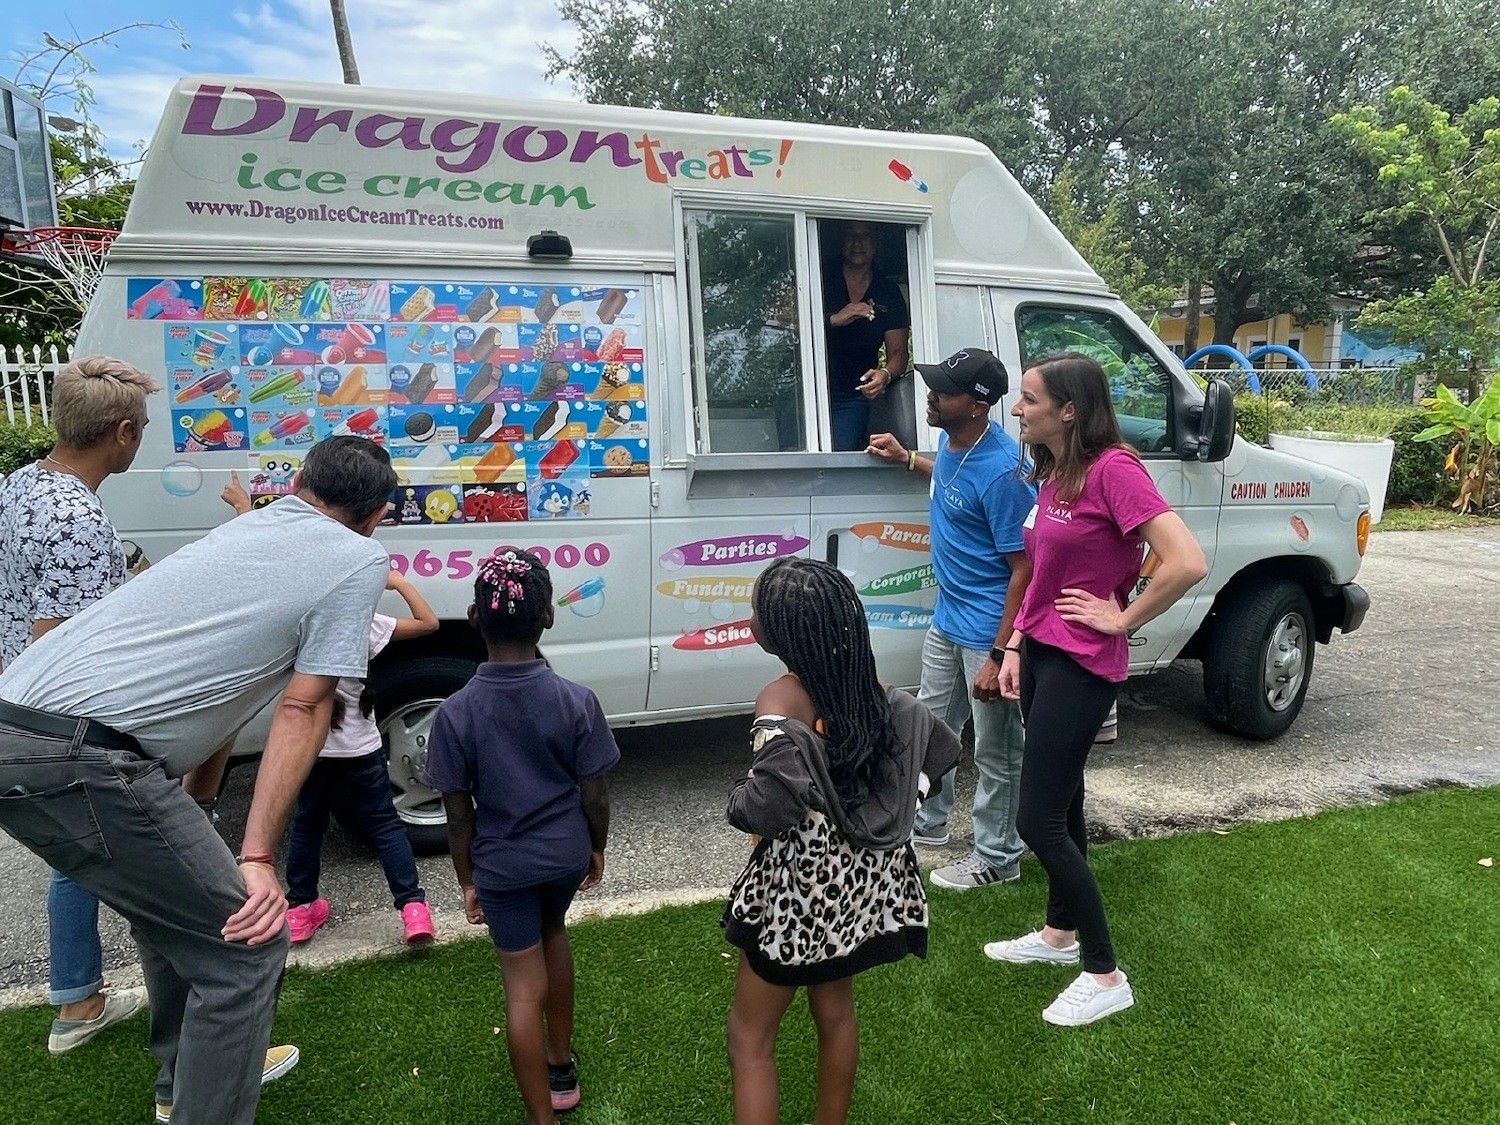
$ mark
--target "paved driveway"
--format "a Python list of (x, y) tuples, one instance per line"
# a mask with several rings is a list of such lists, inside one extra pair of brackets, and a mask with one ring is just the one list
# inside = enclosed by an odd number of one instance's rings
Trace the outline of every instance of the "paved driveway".
[[(1372, 609), (1362, 630), (1319, 651), (1304, 714), (1288, 734), (1274, 743), (1250, 743), (1219, 733), (1203, 721), (1199, 667), (1185, 662), (1151, 679), (1131, 681), (1122, 697), (1121, 740), (1091, 761), (1089, 815), (1100, 838), (1159, 834), (1248, 820), (1287, 817), (1439, 785), (1500, 783), (1500, 691), (1500, 531), (1377, 533), (1360, 578), (1372, 596)], [(735, 719), (620, 732), (624, 760), (613, 780), (615, 819), (605, 884), (580, 902), (598, 910), (626, 909), (720, 895), (744, 861), (745, 839), (723, 823), (724, 794), (748, 762), (745, 723)], [(333, 829), (326, 847), (323, 892), (333, 905), (332, 923), (296, 959), (317, 962), (394, 948), (400, 928), (375, 859)], [(45, 868), (0, 834), (0, 1001), (36, 999), (46, 971)], [(450, 865), (444, 856), (420, 862), (442, 932), (466, 930)], [(225, 793), (224, 828), (233, 843), (242, 828), (254, 775), (249, 767), (236, 771)], [(111, 915), (103, 925), (109, 967), (128, 965), (134, 953), (122, 923)], [(967, 843), (963, 811), (973, 770), (963, 768), (953, 847), (926, 858), (961, 854)]]

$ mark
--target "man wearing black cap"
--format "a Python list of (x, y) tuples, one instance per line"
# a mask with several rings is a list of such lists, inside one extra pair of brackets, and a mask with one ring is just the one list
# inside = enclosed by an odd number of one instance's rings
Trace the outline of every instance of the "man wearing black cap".
[[(964, 859), (931, 872), (933, 885), (961, 890), (1018, 880), (1022, 846), (1016, 828), (1023, 736), (1017, 704), (1000, 697), (999, 666), (1032, 568), (1023, 550), (1022, 526), (1035, 504), (1036, 489), (1022, 478), (1020, 447), (988, 414), (1008, 389), (1008, 374), (999, 359), (987, 351), (969, 347), (934, 365), (915, 365), (928, 387), (927, 422), (944, 431), (932, 460), (904, 449), (892, 434), (874, 435), (866, 452), (930, 479), (930, 544), (938, 594), (931, 627), (924, 642), (920, 700), (956, 730), (973, 714), (978, 779), (973, 808), (974, 848)], [(954, 797), (954, 771), (950, 771), (918, 813), (913, 841), (939, 847), (949, 842), (947, 822)]]

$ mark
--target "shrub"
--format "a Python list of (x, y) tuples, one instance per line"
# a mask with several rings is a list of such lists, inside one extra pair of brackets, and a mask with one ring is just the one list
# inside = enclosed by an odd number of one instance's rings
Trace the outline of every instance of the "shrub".
[(1434, 506), (1451, 502), (1456, 494), (1456, 482), (1444, 468), (1449, 446), (1442, 442), (1418, 442), (1413, 440), (1414, 435), (1426, 428), (1427, 423), (1419, 410), (1391, 434), (1395, 445), (1387, 492), (1387, 505), (1413, 504)]
[(1236, 427), (1240, 435), (1250, 442), (1262, 445), (1266, 445), (1269, 430), (1267, 401), (1263, 396), (1247, 393), (1237, 393), (1234, 399), (1235, 407)]
[(56, 435), (50, 427), (38, 425), (10, 425), (0, 422), (0, 476), (6, 475), (25, 465), (37, 460), (50, 451), (56, 440)]

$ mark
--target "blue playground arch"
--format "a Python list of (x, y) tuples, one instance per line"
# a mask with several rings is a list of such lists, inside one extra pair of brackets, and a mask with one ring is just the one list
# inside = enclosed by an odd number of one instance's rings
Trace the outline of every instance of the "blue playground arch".
[(1266, 354), (1278, 354), (1287, 358), (1302, 371), (1308, 387), (1315, 392), (1320, 388), (1316, 375), (1305, 357), (1295, 350), (1285, 345), (1275, 344), (1266, 344), (1253, 349), (1246, 358), (1252, 362)]
[(1230, 345), (1218, 344), (1209, 344), (1201, 347), (1183, 360), (1184, 366), (1188, 368), (1205, 356), (1212, 355), (1222, 356), (1244, 372), (1249, 392), (1259, 394), (1262, 390), (1261, 382), (1252, 362), (1270, 353), (1287, 357), (1301, 372), (1309, 388), (1314, 391), (1320, 389), (1316, 375), (1304, 356), (1288, 346), (1277, 344), (1262, 345), (1254, 349), (1247, 355)]
[(1249, 390), (1253, 393), (1260, 393), (1261, 388), (1258, 376), (1249, 358), (1232, 345), (1210, 343), (1199, 348), (1183, 360), (1184, 367), (1190, 368), (1200, 359), (1209, 355), (1217, 355), (1228, 359), (1234, 365), (1244, 372)]

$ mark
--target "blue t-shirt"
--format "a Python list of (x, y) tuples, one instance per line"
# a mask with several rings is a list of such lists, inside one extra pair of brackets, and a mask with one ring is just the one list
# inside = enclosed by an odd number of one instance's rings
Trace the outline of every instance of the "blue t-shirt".
[(558, 676), (541, 659), (517, 664), (483, 663), (469, 684), (444, 702), (434, 717), (426, 767), (427, 784), (444, 793), (470, 793), (476, 802), (476, 829), (471, 854), (475, 884), (480, 889), (501, 891), (538, 884), (585, 871), (590, 855), (590, 841), (578, 781), (606, 773), (621, 757), (596, 695), (589, 689)]
[(987, 435), (967, 450), (950, 451), (946, 434), (940, 434), (930, 493), (931, 558), (939, 592), (932, 624), (942, 635), (964, 647), (987, 650), (994, 645), (1011, 572), (1003, 554), (1023, 550), (1022, 526), (1036, 499), (1036, 488), (1017, 471), (1022, 456), (1017, 442), (992, 420)]

